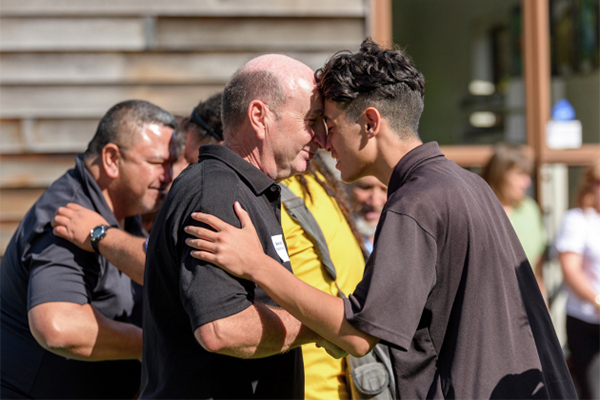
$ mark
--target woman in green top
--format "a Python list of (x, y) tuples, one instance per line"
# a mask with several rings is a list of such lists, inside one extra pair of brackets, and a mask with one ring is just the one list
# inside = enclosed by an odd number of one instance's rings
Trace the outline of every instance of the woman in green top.
[(531, 175), (533, 168), (533, 162), (531, 148), (502, 142), (494, 145), (494, 153), (482, 171), (482, 176), (490, 186), (503, 206), (524, 249), (529, 262), (534, 270), (535, 275), (542, 294), (546, 297), (546, 291), (543, 279), (543, 257), (546, 247), (546, 241), (541, 212), (536, 202), (526, 194), (527, 190), (531, 185)]

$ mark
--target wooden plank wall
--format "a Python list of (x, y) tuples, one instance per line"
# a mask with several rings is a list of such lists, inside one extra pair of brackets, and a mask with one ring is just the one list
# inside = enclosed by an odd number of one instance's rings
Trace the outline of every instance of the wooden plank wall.
[(134, 98), (148, 100), (176, 114), (186, 115), (198, 101), (222, 89), (232, 74), (248, 60), (260, 54), (274, 52), (288, 54), (316, 68), (339, 49), (357, 49), (366, 34), (370, 0), (102, 0), (0, 0), (0, 257), (23, 215), (49, 184), (73, 165), (74, 155), (84, 150), (92, 136), (99, 118), (115, 103)]

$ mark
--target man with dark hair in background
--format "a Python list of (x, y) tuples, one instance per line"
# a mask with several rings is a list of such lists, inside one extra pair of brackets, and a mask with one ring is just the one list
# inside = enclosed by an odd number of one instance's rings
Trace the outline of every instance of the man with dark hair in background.
[(242, 229), (236, 229), (213, 215), (193, 213), (194, 220), (213, 228), (187, 227), (198, 238), (188, 241), (196, 249), (192, 256), (221, 266), (234, 275), (255, 282), (280, 305), (313, 330), (355, 356), (363, 356), (380, 341), (389, 344), (399, 398), (577, 398), (547, 310), (528, 261), (504, 211), (490, 188), (481, 178), (446, 159), (435, 142), (423, 144), (418, 136), (418, 126), (424, 103), (424, 78), (402, 50), (383, 50), (371, 40), (366, 40), (357, 53), (340, 52), (315, 74), (325, 101), (324, 118), (328, 128), (326, 149), (332, 152), (344, 181), (349, 182), (371, 174), (388, 186), (388, 198), (376, 231), (374, 249), (366, 265), (364, 278), (347, 300), (332, 296), (305, 284), (262, 253), (250, 219), (240, 205), (235, 205)]
[[(178, 158), (173, 164), (173, 180), (188, 165), (197, 161), (199, 147), (204, 144), (217, 144), (222, 142), (222, 124), (220, 118), (220, 112), (222, 91), (211, 96), (205, 101), (199, 102), (190, 115), (182, 118), (175, 132), (173, 141), (177, 148)], [(136, 282), (143, 283), (143, 278), (146, 255), (145, 248), (147, 238), (132, 235), (123, 230), (108, 230), (102, 241), (98, 243), (98, 249), (100, 253), (118, 268), (126, 271), (137, 276)], [(56, 215), (52, 222), (55, 235), (68, 240), (84, 250), (93, 251), (89, 238), (90, 229), (96, 226), (108, 223), (101, 215), (94, 211), (74, 203), (70, 203), (58, 209)], [(158, 210), (142, 215), (145, 230), (149, 232)]]
[[(142, 330), (129, 321), (134, 306), (131, 279), (141, 281), (139, 271), (125, 269), (126, 276), (97, 251), (107, 231), (122, 229), (134, 235), (141, 235), (141, 222), (138, 215), (155, 210), (164, 200), (166, 187), (171, 181), (171, 165), (175, 157), (171, 140), (176, 121), (171, 114), (148, 102), (133, 100), (120, 103), (111, 108), (100, 121), (98, 128), (85, 153), (78, 156), (75, 167), (52, 184), (28, 212), (15, 233), (0, 264), (1, 288), (1, 398), (132, 398), (139, 389)], [(93, 252), (87, 252), (52, 234), (51, 222), (58, 208), (70, 202), (97, 211), (107, 223), (87, 232), (87, 244)]]
[(208, 144), (220, 144), (223, 140), (223, 128), (221, 118), (221, 112), (222, 92), (219, 92), (202, 101), (193, 109), (191, 114), (182, 121), (181, 129), (187, 133), (187, 137), (185, 149), (185, 158), (190, 164), (198, 161), (198, 150), (201, 145)]
[[(204, 144), (219, 143), (223, 140), (222, 135), (222, 124), (220, 119), (221, 91), (211, 96), (205, 101), (201, 101), (193, 110), (191, 115), (187, 117), (175, 116), (178, 122), (178, 126), (173, 135), (173, 143), (177, 150), (178, 158), (172, 165), (172, 178), (175, 179), (188, 165), (197, 161), (199, 147)], [(148, 237), (135, 236), (122, 229), (111, 229), (106, 231), (103, 240), (97, 244), (98, 252), (119, 269), (137, 277), (133, 285), (135, 296), (135, 306), (131, 320), (137, 325), (142, 326), (142, 306), (143, 290), (142, 286), (146, 255), (146, 249)], [(108, 223), (99, 213), (75, 203), (69, 203), (63, 207), (59, 207), (52, 222), (54, 234), (69, 241), (82, 249), (90, 252), (94, 251), (90, 242), (89, 233), (94, 227)], [(143, 228), (146, 234), (150, 232), (159, 209), (141, 215)]]

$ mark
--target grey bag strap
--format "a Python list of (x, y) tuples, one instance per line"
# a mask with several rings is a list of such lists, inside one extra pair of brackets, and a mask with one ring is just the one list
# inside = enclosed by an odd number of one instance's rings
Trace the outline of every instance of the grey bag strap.
[(283, 183), (279, 183), (281, 190), (281, 201), (291, 218), (298, 222), (307, 234), (316, 247), (319, 254), (323, 265), (334, 281), (337, 277), (336, 270), (330, 256), (329, 249), (323, 234), (318, 224), (313, 215), (306, 206), (303, 199), (297, 196)]
[[(330, 257), (329, 249), (322, 231), (310, 210), (306, 206), (304, 200), (291, 191), (285, 184), (279, 183), (281, 190), (281, 201), (291, 218), (298, 222), (307, 234), (318, 250), (322, 263), (329, 274), (334, 280), (339, 292), (341, 298), (347, 297), (339, 287), (336, 279), (337, 275), (335, 267)], [(389, 356), (379, 343), (374, 347), (373, 352), (386, 368), (390, 381), (391, 398), (395, 399), (395, 386), (394, 373)]]

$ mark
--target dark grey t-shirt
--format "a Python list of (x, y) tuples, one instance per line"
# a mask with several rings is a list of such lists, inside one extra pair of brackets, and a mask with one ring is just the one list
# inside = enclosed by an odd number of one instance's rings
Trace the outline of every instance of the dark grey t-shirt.
[[(131, 398), (138, 391), (140, 379), (140, 362), (135, 360), (119, 361), (86, 362), (67, 359), (45, 350), (39, 345), (30, 332), (27, 315), (29, 309), (39, 304), (50, 302), (70, 302), (80, 304), (90, 303), (105, 316), (111, 319), (128, 322), (134, 307), (134, 301), (130, 279), (100, 255), (82, 250), (65, 240), (54, 236), (50, 224), (57, 209), (71, 201), (98, 212), (112, 225), (118, 225), (116, 218), (106, 203), (100, 189), (85, 167), (81, 155), (76, 160), (76, 166), (51, 185), (28, 212), (22, 221), (8, 246), (0, 265), (1, 301), (1, 367), (2, 397), (65, 398)], [(137, 218), (127, 218), (125, 230), (135, 235), (141, 235), (141, 221)]]
[(388, 199), (376, 232), (374, 249), (366, 265), (364, 279), (345, 303), (346, 317), (352, 325), (390, 344), (399, 398), (575, 398), (575, 393), (547, 311), (524, 252), (504, 211), (489, 187), (480, 177), (461, 168), (444, 157), (436, 143), (427, 143), (416, 148), (403, 157), (394, 169), (388, 190)]
[(196, 340), (193, 332), (201, 325), (238, 313), (256, 302), (277, 306), (261, 289), (251, 282), (233, 277), (214, 265), (192, 258), (184, 240), (188, 236), (182, 231), (185, 226), (199, 224), (190, 218), (193, 211), (200, 211), (214, 215), (239, 228), (239, 220), (232, 207), (237, 200), (249, 214), (256, 228), (265, 253), (291, 270), (280, 222), (280, 190), (273, 180), (229, 149), (216, 145), (201, 146), (199, 162), (188, 166), (174, 182), (167, 198), (154, 224), (148, 245), (145, 278), (144, 319), (144, 346), (142, 374), (142, 398), (239, 398), (276, 399), (303, 398), (304, 384), (301, 351), (296, 349), (284, 354), (258, 359), (247, 360), (206, 352)]

